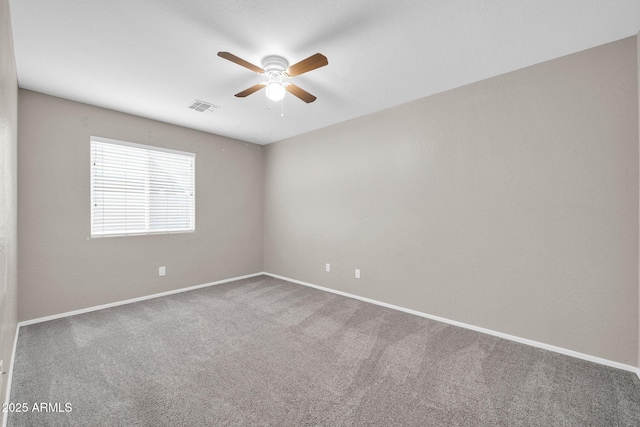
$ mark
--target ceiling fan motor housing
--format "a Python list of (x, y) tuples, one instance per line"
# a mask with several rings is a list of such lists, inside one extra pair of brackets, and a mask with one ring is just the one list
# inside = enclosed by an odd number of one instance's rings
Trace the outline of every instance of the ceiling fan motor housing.
[(264, 58), (262, 62), (263, 68), (267, 73), (268, 76), (271, 72), (277, 72), (282, 73), (289, 67), (288, 61), (284, 58), (276, 55), (272, 55)]

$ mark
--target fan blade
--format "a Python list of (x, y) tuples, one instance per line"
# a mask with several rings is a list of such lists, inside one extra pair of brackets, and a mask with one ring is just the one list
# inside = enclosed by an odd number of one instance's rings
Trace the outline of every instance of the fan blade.
[(307, 103), (309, 103), (314, 102), (317, 98), (313, 95), (293, 84), (289, 83), (285, 88), (286, 90), (303, 101)]
[(297, 76), (312, 70), (328, 65), (328, 61), (326, 57), (319, 53), (317, 53), (287, 68), (286, 73), (291, 77)]
[(265, 87), (267, 85), (264, 83), (259, 83), (247, 89), (236, 94), (234, 95), (237, 97), (245, 97)]
[(217, 55), (232, 62), (233, 62), (250, 70), (260, 74), (265, 72), (263, 69), (248, 62), (228, 52), (218, 52)]

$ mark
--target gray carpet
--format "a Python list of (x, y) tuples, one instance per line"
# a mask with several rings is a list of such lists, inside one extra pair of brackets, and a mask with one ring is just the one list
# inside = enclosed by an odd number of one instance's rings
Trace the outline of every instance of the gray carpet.
[(287, 426), (409, 425), (413, 426), (640, 426), (640, 380), (633, 374), (448, 325), (265, 276), (253, 278), (20, 328), (11, 399), (31, 406), (38, 402), (72, 404), (72, 412), (42, 412), (10, 413), (9, 426), (204, 426), (208, 425)]

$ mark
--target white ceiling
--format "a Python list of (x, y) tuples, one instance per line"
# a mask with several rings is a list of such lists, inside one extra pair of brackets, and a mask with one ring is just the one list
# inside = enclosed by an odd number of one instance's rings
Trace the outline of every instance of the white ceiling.
[[(273, 142), (379, 110), (636, 34), (640, 29), (640, 0), (408, 0), (404, 1), (340, 0), (301, 1), (297, 0), (60, 0), (10, 0), (19, 86), (28, 89), (259, 144)], [(293, 64), (319, 51), (329, 58), (329, 65), (294, 78), (293, 82), (319, 98), (309, 105), (287, 93), (282, 118), (280, 102), (270, 107), (263, 90), (243, 99), (232, 95), (261, 81), (261, 76), (215, 55), (225, 50), (261, 67), (261, 58), (273, 54), (284, 56)], [(214, 112), (199, 113), (187, 108), (196, 98), (221, 106)]]

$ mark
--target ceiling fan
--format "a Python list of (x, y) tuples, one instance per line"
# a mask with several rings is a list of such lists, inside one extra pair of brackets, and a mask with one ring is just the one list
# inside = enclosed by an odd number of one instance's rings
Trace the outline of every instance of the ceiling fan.
[(245, 97), (263, 88), (266, 88), (266, 94), (269, 99), (273, 101), (278, 101), (283, 99), (287, 91), (305, 102), (310, 103), (316, 100), (315, 96), (288, 81), (288, 79), (327, 65), (328, 61), (324, 55), (317, 53), (289, 67), (288, 62), (285, 58), (274, 55), (268, 56), (263, 59), (261, 68), (246, 61), (228, 52), (218, 52), (218, 56), (228, 60), (266, 77), (269, 80), (257, 84), (236, 94), (235, 97)]

